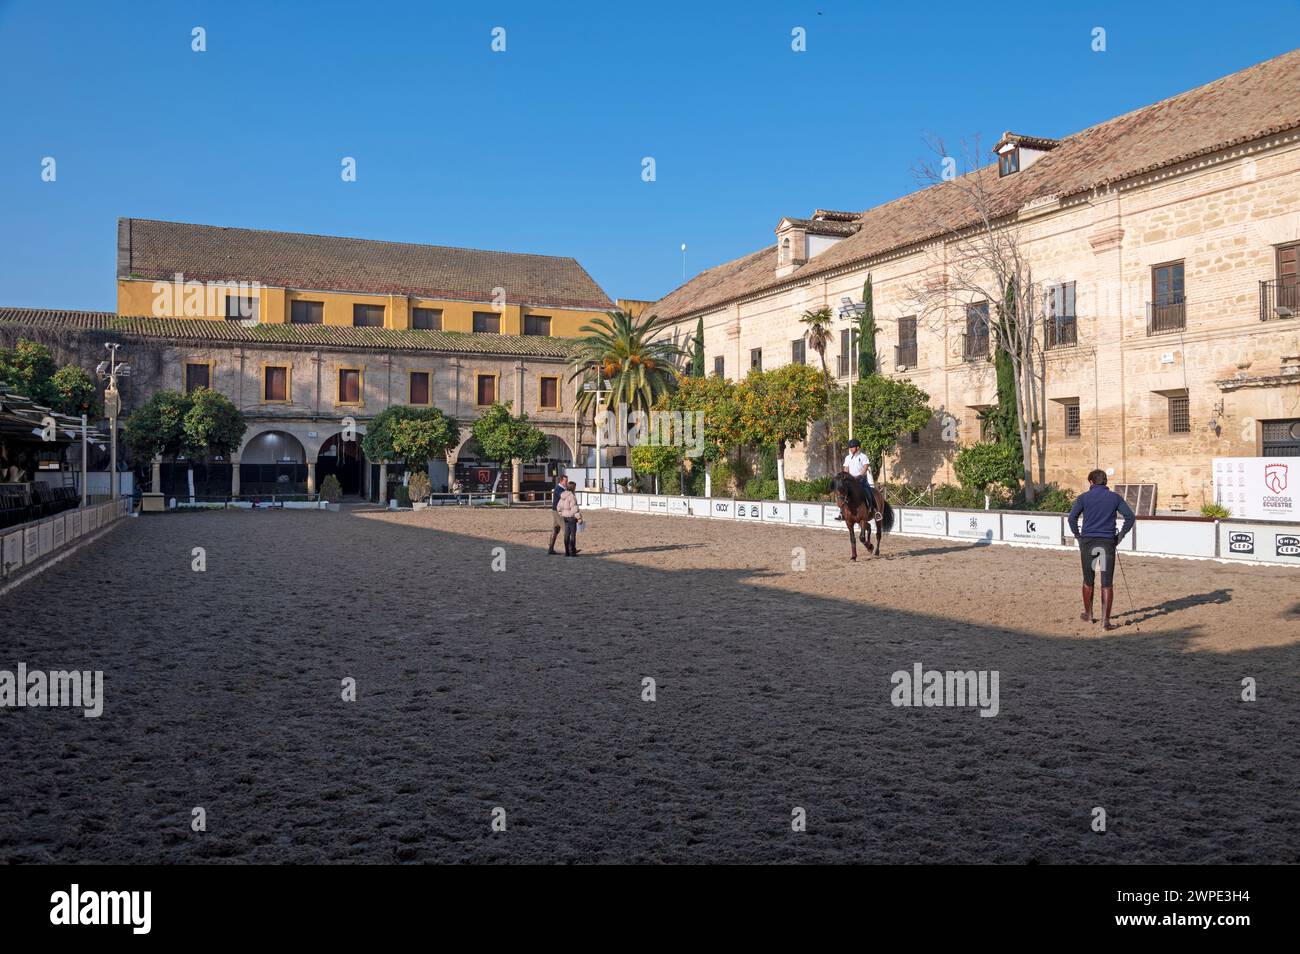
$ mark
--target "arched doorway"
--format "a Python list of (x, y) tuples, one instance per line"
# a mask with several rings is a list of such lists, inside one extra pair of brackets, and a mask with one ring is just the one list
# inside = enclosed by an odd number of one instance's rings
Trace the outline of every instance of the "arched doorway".
[(363, 488), (365, 456), (359, 440), (343, 440), (341, 434), (335, 434), (322, 445), (317, 455), (315, 478), (318, 491), (327, 476), (332, 474), (338, 479), (343, 494), (349, 496), (363, 494)]
[(305, 451), (299, 439), (286, 432), (271, 430), (255, 435), (246, 442), (240, 456), (241, 495), (300, 494), (306, 493), (307, 464)]

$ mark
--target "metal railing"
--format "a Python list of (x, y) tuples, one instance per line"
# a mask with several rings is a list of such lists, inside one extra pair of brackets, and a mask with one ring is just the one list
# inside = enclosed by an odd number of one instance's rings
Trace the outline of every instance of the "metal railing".
[(1044, 318), (1044, 348), (1048, 350), (1065, 347), (1072, 347), (1077, 345), (1077, 320), (1075, 316), (1058, 316)]
[(986, 331), (982, 333), (972, 333), (968, 332), (962, 334), (962, 360), (968, 362), (990, 358), (990, 334)]
[(1148, 302), (1146, 314), (1148, 336), (1179, 331), (1186, 328), (1186, 299), (1180, 296), (1176, 300), (1169, 302)]
[(910, 368), (915, 368), (918, 364), (918, 351), (916, 343), (914, 342), (907, 345), (895, 345), (894, 349), (895, 361), (895, 366), (900, 366)]
[(1264, 321), (1276, 318), (1291, 318), (1300, 315), (1300, 279), (1290, 277), (1260, 282), (1260, 320)]

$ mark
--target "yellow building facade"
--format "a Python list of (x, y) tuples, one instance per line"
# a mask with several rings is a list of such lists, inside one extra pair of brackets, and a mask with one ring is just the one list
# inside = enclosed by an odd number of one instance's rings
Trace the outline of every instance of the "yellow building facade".
[(252, 321), (268, 324), (319, 324), (329, 326), (571, 337), (615, 305), (574, 259), (568, 258), (217, 227), (121, 218), (118, 225), (117, 311), (118, 315)]

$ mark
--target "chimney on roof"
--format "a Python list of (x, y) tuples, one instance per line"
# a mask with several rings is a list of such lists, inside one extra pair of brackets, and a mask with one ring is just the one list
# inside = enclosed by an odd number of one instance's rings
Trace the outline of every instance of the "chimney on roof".
[(1021, 135), (1007, 131), (994, 147), (994, 153), (998, 156), (999, 176), (1003, 177), (1022, 171), (1060, 144), (1060, 140)]
[(860, 229), (859, 213), (817, 209), (811, 219), (783, 218), (776, 227), (778, 255), (776, 277), (784, 277), (792, 273), (801, 265)]

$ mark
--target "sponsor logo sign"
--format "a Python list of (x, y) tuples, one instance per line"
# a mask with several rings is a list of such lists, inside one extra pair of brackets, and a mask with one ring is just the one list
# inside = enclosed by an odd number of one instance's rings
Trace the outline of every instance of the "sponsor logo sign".
[(1228, 535), (1229, 552), (1249, 555), (1254, 554), (1254, 533), (1250, 531), (1231, 531)]
[(990, 540), (999, 538), (999, 515), (992, 513), (951, 512), (949, 516), (949, 534), (958, 537)]
[(1004, 539), (1022, 543), (1060, 545), (1062, 537), (1062, 518), (1058, 516), (1011, 514), (1002, 515), (1002, 530)]
[(736, 519), (749, 520), (761, 520), (761, 510), (762, 506), (759, 502), (735, 501), (735, 515)]
[(689, 512), (689, 506), (687, 498), (679, 497), (667, 498), (667, 512), (674, 515), (687, 515)]
[(944, 535), (947, 531), (947, 514), (940, 510), (923, 510), (911, 508), (906, 508), (901, 511), (900, 524), (900, 532), (928, 535)]
[(1215, 458), (1213, 462), (1214, 500), (1229, 510), (1234, 518), (1284, 520), (1300, 520), (1300, 498), (1295, 491), (1296, 475), (1291, 471), (1300, 466), (1300, 460), (1293, 458), (1259, 457)]
[(1300, 556), (1300, 535), (1294, 534), (1275, 534), (1275, 552), (1277, 556), (1295, 557)]
[(649, 498), (649, 511), (659, 513), (666, 513), (668, 508), (668, 498), (663, 496), (658, 496)]
[(711, 517), (731, 519), (734, 515), (735, 502), (732, 500), (723, 500), (713, 499), (710, 513)]
[(765, 502), (762, 506), (762, 519), (765, 521), (788, 523), (790, 519), (790, 506), (788, 503), (776, 502)]
[(823, 521), (823, 504), (791, 503), (790, 508), (790, 522), (801, 525), (820, 526)]

